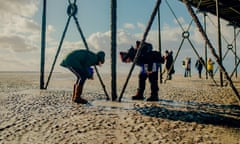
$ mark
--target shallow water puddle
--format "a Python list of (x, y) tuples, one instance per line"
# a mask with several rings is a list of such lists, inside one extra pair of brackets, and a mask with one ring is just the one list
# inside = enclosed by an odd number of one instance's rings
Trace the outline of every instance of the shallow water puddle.
[(120, 109), (131, 110), (135, 108), (134, 104), (135, 105), (136, 104), (132, 101), (130, 100), (126, 100), (125, 98), (125, 100), (121, 102), (115, 101), (98, 100), (95, 100), (91, 102), (91, 105), (97, 107), (104, 107), (106, 109)]

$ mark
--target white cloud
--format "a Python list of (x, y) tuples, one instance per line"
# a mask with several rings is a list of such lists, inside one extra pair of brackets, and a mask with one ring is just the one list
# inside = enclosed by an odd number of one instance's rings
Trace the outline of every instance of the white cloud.
[(163, 28), (162, 29), (161, 36), (162, 34), (162, 40), (164, 41), (175, 42), (179, 41), (179, 39), (183, 38), (181, 37), (182, 31), (179, 27), (174, 26), (174, 27), (169, 26), (171, 25), (164, 24)]
[(134, 35), (123, 30), (119, 30), (117, 34), (118, 36), (117, 35), (117, 40), (118, 44), (123, 45), (130, 44), (134, 44), (134, 42), (138, 39), (140, 39)]
[[(0, 0), (0, 16), (1, 20), (0, 27), (0, 56), (1, 60), (0, 65), (0, 70), (30, 70), (39, 71), (41, 34), (40, 28), (40, 24), (33, 20), (33, 16), (37, 13), (39, 0)], [(126, 70), (126, 73), (131, 64), (122, 64), (118, 56), (120, 51), (126, 51), (133, 45), (135, 45), (135, 40), (141, 40), (144, 31), (147, 25), (140, 23), (134, 24), (126, 23), (122, 29), (118, 29), (117, 38), (117, 60), (118, 70), (122, 71)], [(111, 34), (110, 30), (105, 32), (97, 32), (93, 33), (88, 37), (86, 39), (88, 43), (89, 49), (95, 52), (101, 50), (105, 51), (107, 59), (104, 68), (108, 71), (110, 71), (111, 59)], [(175, 24), (164, 24), (161, 29), (162, 50), (171, 49), (176, 53), (182, 39), (182, 31), (178, 24), (174, 23)], [(50, 68), (56, 54), (59, 43), (59, 39), (54, 38), (59, 31), (54, 25), (47, 25), (47, 31), (46, 61), (45, 68), (47, 72)], [(82, 40), (76, 41), (72, 41), (65, 39), (60, 52), (55, 70), (58, 71), (64, 70), (58, 65), (65, 55), (74, 49), (85, 48)], [(200, 51), (204, 42), (200, 34), (194, 24), (190, 30), (190, 38), (196, 47)], [(152, 43), (156, 50), (158, 47), (158, 32), (152, 28), (146, 40)], [(208, 20), (208, 35), (215, 46), (216, 44), (216, 39), (217, 29)], [(225, 21), (222, 25), (222, 32), (228, 41), (232, 43), (233, 37), (232, 29), (226, 26)], [(186, 55), (190, 55), (196, 57), (189, 45), (185, 45), (179, 56), (178, 62)], [(178, 19), (186, 29), (189, 24), (182, 17)], [(130, 30), (136, 31), (136, 33), (130, 33)], [(215, 22), (217, 20), (213, 18)], [(240, 45), (238, 41), (237, 45)]]
[(0, 16), (1, 20), (0, 27), (1, 27), (0, 32), (2, 35), (7, 35), (11, 34), (11, 36), (18, 37), (19, 33), (20, 35), (39, 34), (40, 26), (34, 21), (30, 18), (37, 12), (37, 1), (31, 0), (20, 0), (22, 1), (16, 0), (10, 0), (8, 1), (0, 1)]
[(0, 34), (1, 32), (0, 39), (0, 47), (3, 48), (7, 48), (12, 50), (13, 51), (18, 52), (22, 52), (36, 49), (39, 39), (40, 28), (39, 24), (32, 20), (31, 17), (36, 13), (38, 9), (37, 5), (39, 1), (33, 0), (11, 0), (7, 1), (0, 1), (0, 16), (1, 20), (0, 27)]
[(37, 12), (38, 8), (38, 6), (39, 0), (1, 0), (0, 3), (0, 12), (1, 14), (6, 13), (10, 13), (12, 15), (18, 15), (26, 17), (31, 17)]
[(6, 34), (11, 33), (17, 34), (21, 33), (23, 34), (28, 33), (32, 34), (37, 33), (39, 33), (40, 28), (39, 24), (38, 24), (32, 20), (25, 17), (23, 17), (15, 15), (11, 15), (8, 13), (4, 14), (3, 12), (0, 16), (2, 20), (1, 21), (1, 25), (0, 23), (1, 28), (0, 30), (2, 34)]
[(145, 24), (141, 23), (137, 23), (138, 28), (139, 28), (143, 31), (144, 31), (146, 27)]
[(21, 36), (13, 35), (14, 36), (8, 35), (10, 36), (0, 36), (0, 46), (1, 48), (5, 48), (10, 49), (16, 52), (23, 52), (30, 51), (36, 49), (36, 46), (32, 45), (28, 40)]
[(47, 33), (49, 34), (56, 31), (55, 30), (55, 29), (53, 25), (47, 25)]
[(102, 33), (100, 32), (96, 32), (98, 33), (95, 33), (89, 36), (88, 40), (87, 38), (89, 44), (89, 48), (94, 50), (96, 51), (97, 49), (97, 51), (105, 49), (109, 50), (110, 46), (110, 32), (106, 32)]
[(134, 29), (135, 28), (134, 24), (129, 23), (125, 23), (124, 26), (125, 29)]
[[(40, 28), (39, 24), (31, 18), (37, 13), (38, 7), (38, 0), (6, 0), (8, 1), (0, 0), (0, 17), (1, 21), (0, 26), (0, 52), (1, 64), (0, 70), (26, 70), (29, 62), (31, 61), (31, 56), (30, 55), (33, 51), (37, 52), (38, 47), (39, 49)], [(32, 57), (33, 61), (36, 61), (36, 56)]]
[(39, 61), (40, 59), (38, 55), (40, 55), (39, 54), (33, 51), (26, 54), (27, 53), (20, 52), (22, 53), (17, 53), (13, 51), (9, 51), (8, 49), (1, 49), (1, 53), (4, 53), (4, 55), (0, 55), (1, 59), (0, 64), (0, 70), (3, 71), (35, 71), (40, 69), (39, 66)]

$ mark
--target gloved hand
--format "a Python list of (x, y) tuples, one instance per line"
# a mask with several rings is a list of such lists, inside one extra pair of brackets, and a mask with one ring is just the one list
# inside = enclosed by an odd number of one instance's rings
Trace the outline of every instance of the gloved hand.
[(94, 77), (94, 70), (91, 66), (89, 69), (89, 71), (90, 75), (89, 75), (88, 79), (92, 79), (93, 81)]

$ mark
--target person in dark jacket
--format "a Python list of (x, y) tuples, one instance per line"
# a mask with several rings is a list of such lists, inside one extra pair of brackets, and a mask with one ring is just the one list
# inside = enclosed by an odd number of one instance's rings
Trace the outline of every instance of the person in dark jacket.
[(167, 75), (165, 80), (163, 81), (166, 82), (166, 80), (171, 80), (172, 78), (172, 74), (174, 74), (175, 73), (173, 61), (174, 61), (173, 58), (173, 53), (171, 50), (170, 53), (167, 49), (165, 52), (165, 67), (163, 73), (167, 72)]
[(201, 76), (203, 65), (202, 63), (204, 62), (202, 57), (201, 57), (196, 61), (195, 66), (198, 71), (198, 75), (200, 79), (201, 77)]
[[(159, 62), (157, 62), (154, 58), (154, 52), (153, 52), (149, 50), (148, 54), (143, 55), (142, 53), (143, 60), (139, 60), (139, 62), (137, 65), (141, 67), (141, 70), (139, 76), (138, 89), (136, 95), (132, 96), (132, 99), (135, 100), (143, 100), (145, 99), (144, 94), (146, 83), (147, 77), (150, 83), (151, 93), (151, 95), (145, 100), (150, 101), (157, 101), (159, 100), (158, 95), (159, 88), (158, 85), (158, 76)], [(140, 46), (140, 41), (136, 41), (136, 43), (135, 52)]]
[(75, 50), (68, 54), (64, 60), (62, 61), (60, 65), (64, 67), (69, 69), (72, 73), (76, 75), (77, 79), (75, 84), (74, 84), (72, 100), (74, 102), (82, 104), (86, 104), (89, 102), (81, 97), (82, 92), (84, 84), (87, 78), (88, 79), (93, 79), (93, 68), (90, 67), (93, 66), (97, 65), (101, 66), (104, 63), (105, 59), (105, 53), (102, 51), (100, 51), (96, 54), (90, 51), (86, 50)]
[(191, 77), (191, 58), (190, 57), (186, 57), (184, 61), (185, 61), (185, 66), (184, 69), (185, 67), (184, 77)]

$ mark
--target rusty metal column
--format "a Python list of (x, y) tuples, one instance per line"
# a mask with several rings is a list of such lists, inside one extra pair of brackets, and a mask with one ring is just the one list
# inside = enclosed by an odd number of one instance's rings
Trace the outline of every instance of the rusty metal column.
[[(208, 47), (207, 49), (207, 43), (205, 40), (205, 67), (206, 73), (205, 71), (206, 79), (208, 79), (208, 75), (207, 66), (208, 55), (207, 51)], [(206, 19), (207, 14), (206, 14), (205, 10), (203, 13), (204, 19), (204, 30), (206, 34), (207, 32)]]
[[(219, 62), (222, 66), (222, 51), (221, 36), (221, 26), (219, 12), (219, 0), (216, 0), (216, 13), (217, 17), (218, 29), (218, 43), (219, 57)], [(220, 71), (220, 86), (223, 87), (223, 75), (221, 69), (220, 69), (219, 73)]]
[(117, 99), (116, 86), (117, 88), (116, 83), (116, 72), (117, 74), (116, 67), (116, 51), (117, 35), (117, 0), (111, 0), (111, 49), (112, 65), (111, 63), (112, 67), (112, 82), (111, 80), (112, 88), (112, 101), (116, 100)]
[[(162, 53), (161, 38), (161, 28), (160, 21), (161, 23), (160, 14), (160, 8), (158, 8), (158, 36), (159, 40), (158, 38), (159, 51), (162, 57)], [(160, 62), (160, 76), (159, 80), (160, 78), (160, 83), (164, 82), (163, 81), (162, 78), (163, 80), (162, 75), (162, 65)]]
[(45, 43), (46, 27), (46, 0), (43, 0), (43, 6), (42, 21), (42, 27), (41, 42), (41, 60), (40, 64), (41, 62), (40, 67), (40, 89), (45, 89), (44, 84), (44, 73), (45, 57)]
[[(237, 37), (236, 30), (237, 27), (234, 23), (234, 42), (235, 52), (234, 50), (235, 58), (235, 68), (236, 66), (237, 67), (237, 47), (236, 38)], [(237, 77), (237, 68), (236, 69), (235, 74), (236, 79)]]

